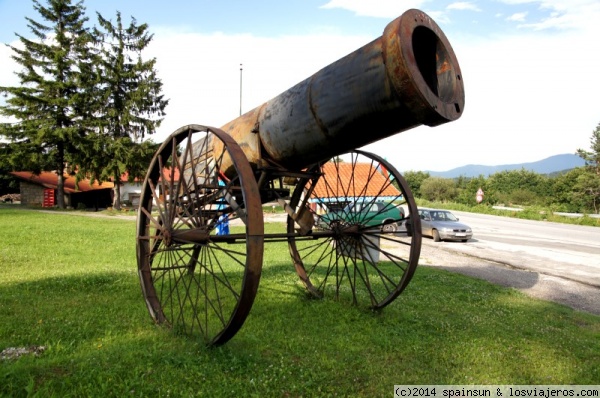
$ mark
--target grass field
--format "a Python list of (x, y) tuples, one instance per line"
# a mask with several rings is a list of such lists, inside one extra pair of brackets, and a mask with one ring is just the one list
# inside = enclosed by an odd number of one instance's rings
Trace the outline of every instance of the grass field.
[(420, 267), (405, 292), (379, 314), (330, 300), (309, 299), (300, 285), (287, 254), (286, 243), (267, 243), (260, 289), (251, 313), (240, 332), (224, 347), (209, 349), (202, 344), (154, 325), (147, 312), (138, 281), (135, 254), (135, 223), (127, 219), (83, 217), (81, 213), (55, 214), (1, 206), (0, 217), (0, 351), (13, 347), (46, 346), (42, 354), (0, 360), (0, 396), (112, 397), (133, 396), (171, 397), (194, 396), (219, 397), (246, 396), (266, 397), (393, 396), (393, 384), (600, 384), (600, 318), (551, 303), (530, 298), (520, 292), (438, 269)]

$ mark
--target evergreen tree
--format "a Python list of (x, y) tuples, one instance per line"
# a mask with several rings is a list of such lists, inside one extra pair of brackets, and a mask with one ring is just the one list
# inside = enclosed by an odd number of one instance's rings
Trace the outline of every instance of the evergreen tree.
[(99, 87), (100, 108), (98, 110), (100, 134), (94, 146), (94, 153), (89, 155), (86, 170), (101, 180), (112, 178), (115, 184), (114, 208), (121, 209), (120, 196), (121, 175), (127, 171), (130, 180), (144, 177), (149, 162), (158, 146), (151, 141), (142, 141), (146, 135), (153, 134), (161, 122), (168, 102), (161, 93), (162, 83), (154, 70), (156, 59), (143, 60), (142, 52), (151, 42), (153, 35), (149, 34), (147, 24), (138, 25), (133, 17), (128, 27), (124, 27), (121, 18), (121, 14), (117, 12), (115, 25), (98, 13), (98, 22), (101, 29), (95, 28), (94, 33), (99, 51), (99, 64), (101, 80)]
[(89, 32), (84, 25), (87, 19), (84, 15), (85, 9), (81, 1), (74, 4), (69, 0), (48, 0), (46, 6), (41, 5), (37, 0), (33, 0), (34, 10), (38, 12), (44, 22), (39, 22), (27, 17), (28, 26), (35, 38), (33, 40), (17, 34), (21, 46), (11, 46), (14, 53), (12, 57), (22, 68), (17, 74), (21, 83), (19, 87), (0, 87), (0, 92), (7, 97), (6, 104), (0, 107), (0, 114), (15, 121), (0, 124), (0, 136), (11, 141), (10, 158), (6, 160), (12, 167), (39, 172), (43, 170), (54, 170), (58, 176), (57, 203), (60, 208), (65, 208), (64, 193), (64, 171), (73, 154), (85, 144), (85, 117), (81, 111), (84, 107), (80, 83), (89, 79), (82, 76), (82, 66), (90, 63), (88, 49), (90, 38)]
[(5, 160), (10, 160), (10, 153), (11, 149), (8, 143), (0, 142), (0, 196), (9, 193), (19, 193), (19, 183), (17, 179), (13, 176), (8, 173), (14, 169), (10, 165), (10, 163)]

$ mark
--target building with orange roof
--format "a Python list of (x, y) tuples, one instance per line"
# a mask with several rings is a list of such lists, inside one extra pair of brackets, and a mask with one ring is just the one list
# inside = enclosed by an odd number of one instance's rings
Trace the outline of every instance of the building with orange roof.
[[(65, 174), (64, 179), (65, 206), (74, 208), (83, 207), (96, 209), (110, 207), (112, 204), (112, 191), (115, 185), (111, 182), (104, 182), (100, 184), (97, 182), (92, 183), (88, 179), (77, 182), (75, 177), (70, 175)], [(20, 185), (21, 203), (25, 205), (48, 207), (53, 207), (56, 202), (56, 192), (58, 185), (58, 175), (54, 172), (45, 171), (38, 174), (27, 171), (19, 171), (9, 173), (20, 180)]]
[[(401, 195), (400, 191), (393, 185), (389, 183), (389, 179), (385, 174), (387, 170), (378, 170), (370, 163), (341, 163), (327, 162), (322, 167), (323, 176), (318, 181), (314, 189), (312, 196), (319, 199), (308, 200), (312, 203), (313, 210), (319, 213), (335, 210), (351, 202), (358, 201), (368, 201), (373, 200), (390, 201), (399, 199)], [(326, 209), (327, 203), (334, 205), (334, 209)]]

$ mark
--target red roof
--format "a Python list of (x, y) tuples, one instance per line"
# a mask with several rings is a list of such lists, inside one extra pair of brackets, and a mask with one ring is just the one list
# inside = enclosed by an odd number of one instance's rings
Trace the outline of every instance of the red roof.
[(400, 191), (394, 186), (389, 184), (389, 180), (380, 170), (376, 170), (371, 163), (338, 163), (328, 162), (323, 165), (322, 170), (324, 174), (318, 181), (314, 191), (313, 196), (323, 198), (346, 197), (395, 197), (401, 195)]
[[(64, 187), (64, 191), (68, 193), (73, 193), (82, 192), (100, 189), (112, 189), (115, 185), (111, 182), (103, 182), (101, 185), (94, 181), (94, 184), (90, 184), (90, 179), (82, 180), (76, 185), (76, 180), (74, 176), (65, 175)], [(17, 172), (9, 173), (23, 180), (36, 184), (41, 185), (47, 188), (56, 189), (58, 181), (58, 175), (54, 172), (42, 172), (38, 175), (31, 172), (23, 171)]]
[[(121, 174), (120, 178), (120, 182), (123, 183), (128, 183), (129, 178), (129, 174), (127, 171), (122, 174)], [(135, 178), (134, 177), (134, 182), (140, 182), (139, 179)], [(113, 179), (111, 176), (110, 180), (112, 181)]]
[[(124, 184), (129, 182), (129, 173), (126, 171), (120, 175), (120, 181), (123, 185)], [(171, 168), (169, 167), (164, 167), (163, 170), (163, 176), (168, 180), (170, 180), (171, 176)], [(179, 178), (179, 169), (175, 167), (174, 172), (174, 179), (176, 182)], [(141, 180), (137, 178), (134, 178), (133, 182), (137, 182), (139, 183), (143, 182), (143, 179)], [(113, 178), (111, 176), (110, 181), (113, 181)]]
[(165, 167), (163, 168), (162, 177), (167, 181), (171, 180), (171, 171), (173, 170), (173, 181), (178, 181), (180, 176), (180, 172), (178, 167), (173, 169), (172, 169), (169, 167)]

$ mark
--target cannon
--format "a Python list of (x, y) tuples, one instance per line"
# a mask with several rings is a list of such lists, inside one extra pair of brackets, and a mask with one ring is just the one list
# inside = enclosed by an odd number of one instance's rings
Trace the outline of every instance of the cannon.
[[(287, 242), (291, 261), (301, 283), (311, 297), (328, 297), (378, 311), (393, 301), (408, 285), (417, 266), (421, 248), (421, 235), (416, 203), (404, 178), (386, 159), (358, 148), (420, 125), (435, 126), (460, 118), (464, 105), (464, 88), (460, 68), (452, 47), (438, 25), (426, 13), (412, 8), (387, 25), (382, 36), (326, 67), (276, 97), (219, 128), (193, 124), (180, 127), (160, 146), (153, 158), (143, 184), (137, 219), (137, 265), (143, 296), (152, 319), (180, 333), (201, 337), (209, 345), (223, 345), (240, 330), (252, 307), (259, 286), (265, 242)], [(263, 204), (278, 202), (286, 211), (286, 224), (265, 231)], [(404, 227), (409, 217), (411, 229)]]

